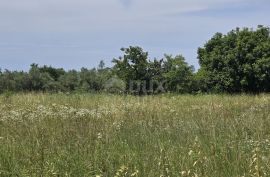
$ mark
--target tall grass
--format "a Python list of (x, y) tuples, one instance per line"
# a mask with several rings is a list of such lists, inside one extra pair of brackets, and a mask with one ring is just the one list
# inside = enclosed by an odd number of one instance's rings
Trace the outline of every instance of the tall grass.
[(16, 94), (8, 97), (0, 95), (0, 176), (128, 176), (163, 176), (204, 176), (215, 177), (270, 176), (270, 95), (251, 96), (201, 95), (196, 96), (186, 95), (168, 95), (137, 97), (127, 96), (81, 94), (77, 95), (53, 94)]

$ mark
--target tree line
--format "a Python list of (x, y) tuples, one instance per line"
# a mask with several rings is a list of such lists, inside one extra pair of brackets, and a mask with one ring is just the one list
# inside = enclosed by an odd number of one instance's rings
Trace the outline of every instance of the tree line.
[(122, 48), (123, 56), (113, 59), (113, 67), (105, 67), (105, 63), (101, 61), (98, 67), (91, 69), (83, 68), (79, 71), (75, 70), (66, 71), (61, 68), (55, 68), (51, 66), (40, 66), (36, 64), (32, 64), (28, 72), (18, 71), (0, 70), (0, 93), (7, 91), (22, 92), (32, 91), (45, 92), (107, 92), (120, 93), (145, 94), (152, 94), (164, 92), (187, 93), (198, 93), (202, 92), (219, 93), (237, 93), (244, 92), (251, 93), (270, 92), (270, 32), (269, 27), (259, 26), (255, 30), (247, 28), (237, 28), (226, 34), (217, 33), (202, 47), (198, 48), (198, 58), (200, 66), (199, 70), (195, 71), (193, 66), (190, 66), (182, 55), (173, 56), (171, 55), (166, 55), (161, 59), (149, 59), (148, 52), (137, 46), (131, 46), (127, 48)]

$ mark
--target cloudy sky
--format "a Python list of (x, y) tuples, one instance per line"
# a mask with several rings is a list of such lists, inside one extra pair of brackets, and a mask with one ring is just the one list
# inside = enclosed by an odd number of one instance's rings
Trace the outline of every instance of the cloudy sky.
[(0, 0), (0, 68), (6, 68), (12, 70), (27, 70), (30, 64), (35, 62), (41, 65), (45, 64), (68, 69), (80, 69), (82, 66), (90, 68), (96, 66), (100, 60), (104, 60), (108, 66), (113, 58), (121, 55), (120, 48), (132, 45), (140, 46), (149, 52), (151, 58), (161, 58), (165, 53), (174, 55), (181, 54), (187, 59), (188, 63), (193, 65), (198, 68), (197, 56), (196, 52), (198, 47), (203, 45), (215, 32), (221, 32), (225, 33), (236, 27), (255, 27), (260, 24), (266, 26), (270, 26), (270, 0)]

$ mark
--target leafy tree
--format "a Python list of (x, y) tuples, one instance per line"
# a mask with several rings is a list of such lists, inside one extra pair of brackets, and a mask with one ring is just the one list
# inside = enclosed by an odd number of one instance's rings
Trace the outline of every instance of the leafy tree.
[(210, 77), (206, 71), (201, 69), (199, 70), (197, 70), (199, 71), (193, 74), (192, 83), (192, 92), (195, 93), (204, 93), (211, 92), (211, 88), (208, 87), (208, 81)]
[(125, 90), (126, 86), (124, 81), (120, 79), (116, 76), (111, 77), (109, 80), (106, 81), (105, 86), (105, 91), (111, 93), (123, 93)]
[[(146, 79), (147, 72), (148, 68), (148, 53), (143, 51), (143, 49), (139, 47), (134, 47), (130, 46), (129, 48), (123, 48), (120, 50), (124, 52), (124, 56), (123, 57), (119, 57), (119, 59), (113, 59), (113, 63), (115, 63), (114, 70), (117, 76), (121, 79), (125, 81), (127, 88), (131, 89), (132, 90), (137, 90), (139, 94), (142, 94), (143, 90), (144, 83), (143, 83)], [(138, 83), (134, 85), (130, 82), (136, 82)]]
[(155, 61), (150, 61), (148, 65), (147, 80), (147, 87), (148, 93), (159, 93), (165, 91), (164, 88), (164, 84), (166, 77), (165, 79), (164, 74), (163, 76), (165, 70), (164, 69), (164, 59), (159, 60), (155, 59), (153, 60)]
[(165, 55), (166, 61), (165, 59), (164, 66), (164, 70), (165, 70), (163, 75), (166, 80), (167, 90), (180, 93), (184, 93), (191, 92), (192, 90), (192, 79), (194, 70), (193, 66), (189, 66), (185, 61), (185, 59), (182, 55), (178, 55), (174, 57), (173, 57), (170, 55)]
[(191, 92), (192, 79), (194, 70), (193, 66), (189, 66), (185, 61), (184, 57), (180, 55), (175, 57), (169, 55), (165, 55), (165, 59), (149, 61), (148, 58), (148, 53), (143, 51), (143, 49), (139, 47), (130, 47), (121, 49), (124, 53), (124, 57), (119, 57), (119, 59), (114, 59), (113, 62), (115, 63), (114, 70), (117, 76), (121, 79), (125, 81), (127, 87), (131, 91), (139, 94), (148, 93), (167, 91), (177, 92), (182, 93)]
[(20, 72), (15, 71), (14, 73), (13, 71), (13, 79), (15, 83), (15, 87), (13, 91), (28, 91), (30, 89), (31, 85), (31, 81), (29, 77), (28, 73), (22, 71)]
[(105, 68), (105, 64), (103, 60), (101, 60), (98, 66), (98, 70), (103, 70)]
[(43, 70), (38, 67), (38, 64), (32, 64), (30, 69), (29, 72), (29, 78), (31, 83), (30, 90), (37, 91), (49, 91), (52, 87), (51, 85), (53, 84), (54, 80), (48, 72), (41, 71)]
[(204, 73), (207, 78), (205, 81), (209, 90), (213, 91), (222, 92), (263, 92), (270, 91), (270, 45), (269, 28), (260, 26), (255, 30), (246, 28), (233, 30), (225, 35), (218, 33), (213, 36), (203, 47), (198, 49), (198, 56), (201, 67), (200, 72)]
[(79, 87), (79, 75), (77, 71), (75, 70), (71, 70), (67, 72), (64, 75), (60, 76), (59, 81), (63, 87), (64, 90), (62, 91), (74, 91), (78, 89)]
[(22, 71), (21, 72), (15, 71), (14, 72), (7, 70), (3, 71), (5, 72), (0, 72), (0, 93), (4, 91), (26, 91), (30, 89), (30, 80), (28, 75), (29, 74)]
[(82, 90), (87, 91), (101, 91), (103, 88), (103, 82), (100, 77), (99, 72), (95, 69), (87, 70), (89, 69), (83, 68), (82, 67), (80, 74), (80, 83)]
[(43, 85), (42, 79), (42, 75), (39, 69), (38, 64), (31, 64), (31, 67), (29, 71), (29, 77), (31, 81), (31, 85), (30, 90), (34, 90), (37, 91), (42, 89)]
[(15, 86), (16, 84), (14, 80), (14, 77), (12, 72), (8, 70), (5, 70), (2, 74), (1, 72), (0, 88), (1, 92), (6, 91), (13, 90), (11, 91), (15, 90)]
[(46, 66), (40, 67), (36, 64), (32, 64), (30, 69), (29, 72), (29, 82), (31, 83), (30, 86), (29, 90), (38, 91), (49, 91), (56, 92), (62, 90), (63, 90), (63, 85), (62, 87), (61, 82), (58, 81), (61, 76), (65, 75), (65, 71), (61, 68), (61, 69), (54, 68), (50, 66), (51, 67)]
[(39, 67), (40, 72), (44, 73), (48, 73), (50, 76), (51, 77), (56, 81), (60, 78), (59, 77), (65, 74), (65, 72), (63, 68), (54, 68), (50, 66), (46, 66), (46, 65), (42, 67)]

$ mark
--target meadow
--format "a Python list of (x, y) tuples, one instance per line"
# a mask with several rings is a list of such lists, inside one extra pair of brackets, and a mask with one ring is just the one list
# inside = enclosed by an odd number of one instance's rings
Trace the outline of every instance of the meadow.
[(122, 176), (159, 177), (175, 176), (198, 177), (251, 177), (270, 176), (270, 95), (209, 95), (172, 95), (168, 94), (155, 96), (145, 96), (139, 97), (123, 95), (95, 94), (44, 94), (31, 93), (27, 94), (0, 95), (0, 176), (71, 176), (118, 177)]

